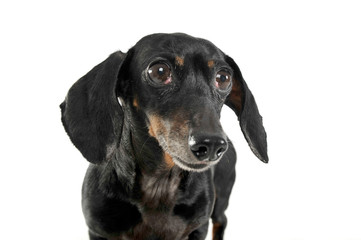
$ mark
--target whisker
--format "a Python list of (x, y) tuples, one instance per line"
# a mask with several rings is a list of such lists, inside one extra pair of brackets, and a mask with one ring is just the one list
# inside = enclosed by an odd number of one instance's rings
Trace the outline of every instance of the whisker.
[(145, 145), (150, 138), (150, 137), (149, 135), (147, 139), (146, 139), (142, 145), (141, 149), (140, 150), (140, 154), (142, 154), (142, 150), (143, 150)]

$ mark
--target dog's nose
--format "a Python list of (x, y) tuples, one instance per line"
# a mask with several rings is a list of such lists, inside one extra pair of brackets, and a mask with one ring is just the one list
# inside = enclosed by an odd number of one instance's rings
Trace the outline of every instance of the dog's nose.
[(215, 161), (219, 159), (227, 149), (228, 147), (227, 141), (223, 138), (218, 136), (216, 136), (198, 137), (192, 136), (191, 137), (189, 142), (190, 148), (195, 157), (200, 161)]

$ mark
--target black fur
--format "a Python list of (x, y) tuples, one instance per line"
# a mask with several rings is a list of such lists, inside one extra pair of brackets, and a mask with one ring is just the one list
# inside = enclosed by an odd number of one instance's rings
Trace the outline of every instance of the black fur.
[[(220, 113), (223, 103), (227, 104), (238, 116), (242, 131), (254, 154), (264, 162), (268, 162), (266, 136), (254, 97), (248, 88), (236, 63), (230, 58), (208, 41), (183, 34), (154, 34), (141, 39), (128, 53), (116, 52), (89, 72), (72, 86), (65, 100), (61, 105), (63, 124), (71, 140), (87, 160), (91, 163), (85, 176), (82, 193), (83, 212), (88, 226), (90, 239), (162, 239), (166, 240), (205, 239), (207, 232), (209, 218), (213, 220), (213, 239), (222, 239), (228, 218), (224, 215), (235, 178), (236, 153), (232, 144), (223, 131), (219, 121)], [(157, 82), (149, 75), (151, 66), (158, 63), (169, 67), (171, 74), (168, 81)], [(221, 89), (215, 79), (220, 70), (233, 77), (227, 88)], [(217, 153), (217, 157), (212, 159), (212, 152)], [(161, 74), (165, 68), (157, 68)]]

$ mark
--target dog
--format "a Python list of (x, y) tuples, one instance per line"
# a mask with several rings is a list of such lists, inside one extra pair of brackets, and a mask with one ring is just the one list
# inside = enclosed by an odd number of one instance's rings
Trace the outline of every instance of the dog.
[(61, 107), (63, 125), (73, 144), (90, 163), (84, 181), (82, 191), (82, 207), (91, 240), (115, 239), (160, 240), (193, 240), (206, 238), (210, 218), (213, 223), (213, 240), (223, 239), (227, 221), (225, 214), (235, 177), (236, 151), (224, 132), (220, 123), (220, 112), (224, 104), (231, 108), (238, 118), (242, 132), (255, 156), (264, 162), (268, 162), (266, 134), (255, 100), (234, 60), (219, 49), (209, 41), (180, 33), (174, 34), (155, 34), (144, 37), (126, 53), (118, 51), (112, 54), (75, 83), (70, 89)]

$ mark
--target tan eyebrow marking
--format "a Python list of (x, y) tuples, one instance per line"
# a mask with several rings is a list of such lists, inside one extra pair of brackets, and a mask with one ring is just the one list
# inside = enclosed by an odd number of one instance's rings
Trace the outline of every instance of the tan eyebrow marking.
[(214, 62), (215, 61), (211, 60), (209, 61), (208, 62), (208, 67), (211, 68), (214, 66)]
[(175, 64), (179, 66), (183, 66), (184, 64), (184, 59), (178, 56), (176, 56), (175, 60)]

